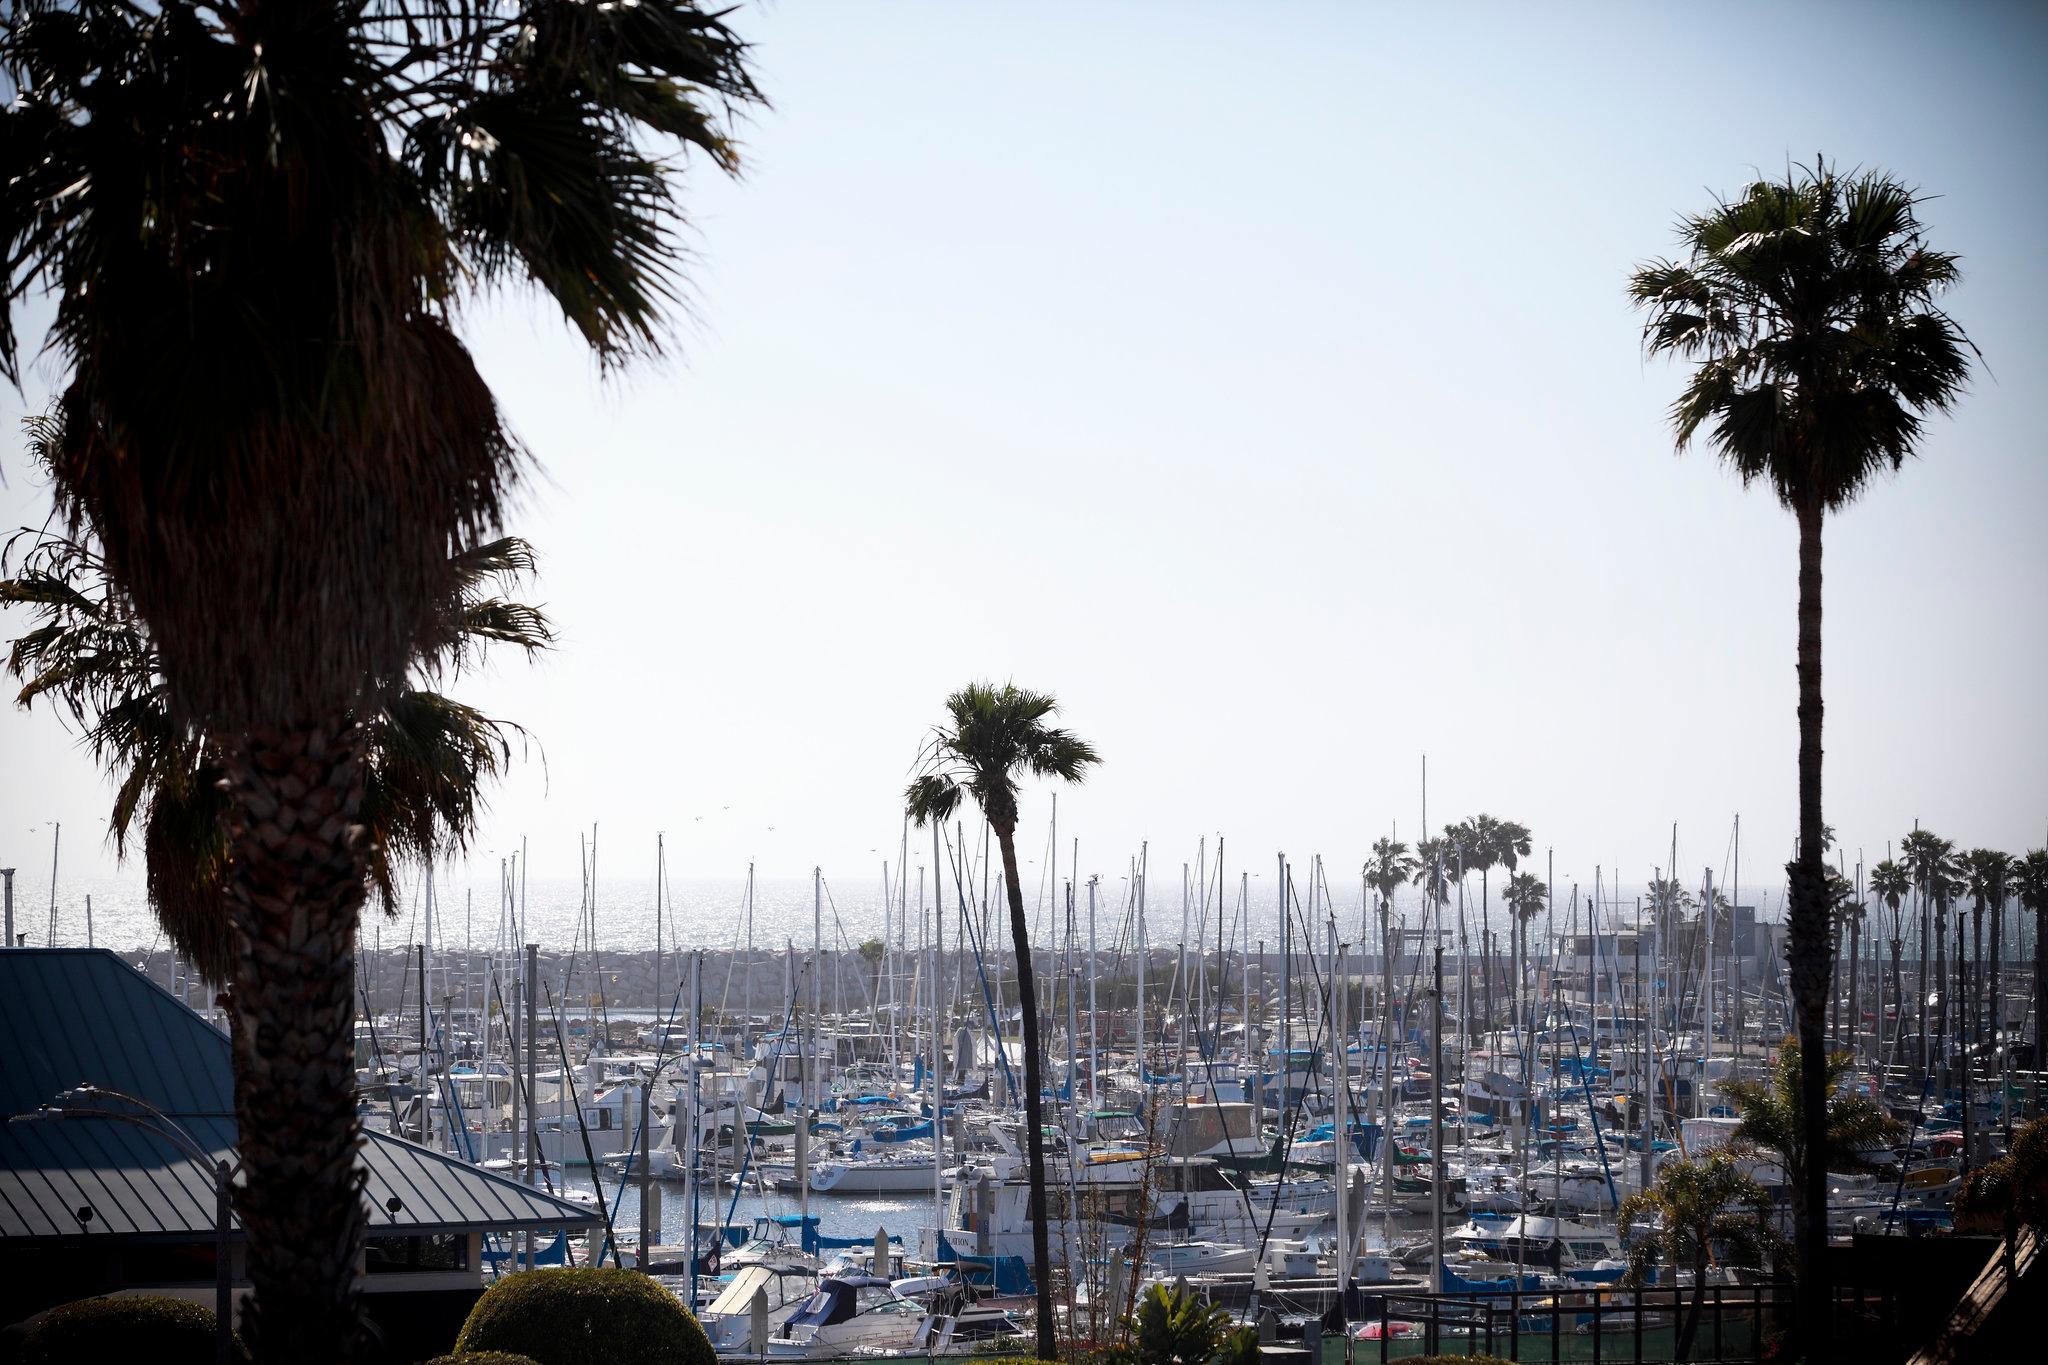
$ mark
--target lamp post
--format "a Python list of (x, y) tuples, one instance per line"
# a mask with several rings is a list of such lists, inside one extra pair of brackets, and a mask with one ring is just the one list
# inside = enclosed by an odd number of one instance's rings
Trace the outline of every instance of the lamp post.
[[(232, 1359), (232, 1270), (229, 1233), (231, 1183), (234, 1169), (226, 1159), (216, 1159), (189, 1134), (162, 1111), (136, 1097), (85, 1083), (57, 1095), (54, 1101), (31, 1112), (9, 1116), (9, 1124), (71, 1120), (104, 1120), (125, 1123), (144, 1130), (174, 1148), (213, 1180), (216, 1197), (216, 1365), (229, 1365)], [(139, 1113), (106, 1107), (108, 1102), (130, 1106)]]

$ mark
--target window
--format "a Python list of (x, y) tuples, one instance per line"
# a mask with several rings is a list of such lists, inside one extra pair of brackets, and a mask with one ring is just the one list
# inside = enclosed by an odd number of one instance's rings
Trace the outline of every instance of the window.
[(365, 1240), (366, 1273), (437, 1273), (460, 1272), (468, 1269), (468, 1236), (460, 1232), (419, 1236), (373, 1237)]

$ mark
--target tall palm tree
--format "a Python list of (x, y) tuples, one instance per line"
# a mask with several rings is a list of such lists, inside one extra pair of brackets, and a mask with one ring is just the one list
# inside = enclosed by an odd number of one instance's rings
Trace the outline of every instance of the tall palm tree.
[(1950, 981), (1947, 927), (1950, 909), (1963, 888), (1961, 861), (1949, 841), (1933, 837), (1923, 847), (1924, 861), (1916, 864), (1916, 876), (1920, 882), (1934, 949), (1933, 984), (1922, 1003), (1934, 1010), (1927, 1041), (1945, 1078), (1949, 1061), (1948, 1042), (1953, 994)]
[(1054, 696), (977, 681), (947, 698), (948, 723), (935, 728), (920, 754), (921, 771), (906, 789), (906, 812), (919, 827), (949, 818), (966, 795), (976, 801), (1000, 848), (1010, 913), (1024, 1035), (1027, 1153), (1034, 1281), (1037, 1295), (1037, 1355), (1042, 1360), (1056, 1359), (1042, 1127), (1042, 1070), (1035, 978), (1015, 847), (1019, 816), (1017, 782), (1025, 774), (1078, 784), (1100, 759), (1093, 748), (1074, 734), (1048, 724), (1058, 709)]
[(1413, 876), (1420, 864), (1418, 859), (1409, 853), (1406, 842), (1384, 837), (1375, 841), (1362, 871), (1364, 883), (1377, 896), (1386, 972), (1384, 987), (1390, 995), (1393, 989), (1392, 962), (1396, 949), (1392, 937), (1392, 899), (1395, 892)]
[[(1482, 945), (1490, 939), (1490, 912), (1489, 873), (1492, 868), (1499, 867), (1512, 874), (1518, 866), (1518, 859), (1531, 853), (1531, 832), (1526, 826), (1480, 813), (1463, 823), (1469, 850), (1468, 865), (1482, 875)], [(1487, 969), (1487, 1010), (1490, 1024), (1493, 1011), (1491, 996), (1492, 970), (1489, 962)], [(1519, 975), (1520, 965), (1517, 959), (1513, 967)]]
[(676, 0), (605, 6), (570, 0), (313, 0), (289, 4), (41, 0), (0, 15), (0, 72), (14, 95), (0, 113), (0, 220), (9, 308), (0, 317), (0, 375), (20, 383), (14, 305), (47, 296), (63, 433), (52, 482), (61, 515), (91, 533), (158, 652), (171, 712), (215, 741), (231, 814), (236, 1102), (245, 1181), (236, 1194), (255, 1302), (242, 1318), (261, 1361), (351, 1359), (361, 1346), (354, 1271), (363, 1239), (351, 1041), (353, 956), (367, 853), (362, 817), (369, 775), (362, 722), (406, 673), (449, 583), (448, 547), (490, 535), (523, 454), (455, 329), (464, 302), (505, 285), (536, 283), (607, 366), (661, 350), (682, 284), (678, 145), (737, 169), (727, 120), (757, 96), (744, 46), (722, 20)]
[[(1531, 873), (1517, 871), (1512, 874), (1504, 887), (1504, 901), (1511, 915), (1511, 925), (1515, 935), (1517, 1024), (1518, 1038), (1531, 1021), (1523, 1016), (1523, 976), (1528, 971), (1527, 926), (1544, 909), (1549, 891), (1542, 880)], [(1524, 1055), (1526, 1064), (1527, 1049), (1523, 1048)]]
[(2048, 1062), (2048, 992), (2048, 941), (2048, 849), (2036, 849), (2028, 852), (2016, 862), (2010, 877), (2013, 893), (2023, 912), (2031, 912), (2036, 918), (2034, 940), (2034, 1009), (2035, 1033), (2032, 1069), (2038, 1074)]
[[(103, 560), (88, 544), (39, 534), (18, 575), (0, 581), (0, 603), (25, 605), (35, 625), (13, 642), (4, 667), (22, 685), (16, 702), (26, 708), (41, 698), (59, 707), (115, 782), (116, 794), (107, 822), (118, 854), (125, 856), (140, 818), (149, 905), (172, 945), (215, 985), (228, 985), (234, 958), (232, 923), (225, 888), (231, 869), (229, 815), (216, 748), (206, 735), (179, 723), (170, 710), (157, 653), (143, 625), (106, 577)], [(396, 912), (398, 868), (464, 849), (478, 826), (485, 786), (502, 771), (522, 730), (428, 688), (427, 681), (461, 672), (487, 642), (510, 643), (532, 654), (552, 645), (553, 627), (543, 612), (492, 591), (534, 570), (529, 544), (508, 536), (455, 554), (455, 587), (409, 679), (363, 721), (367, 769), (362, 821), (369, 832), (365, 872), (370, 891), (387, 915)]]
[(1934, 932), (1935, 887), (1945, 881), (1952, 871), (1953, 844), (1930, 830), (1916, 828), (1901, 839), (1901, 855), (1911, 875), (1920, 905), (1920, 931), (1918, 1007), (1922, 1057), (1927, 1057), (1930, 1041), (1928, 1014), (1931, 1000), (1929, 973), (1933, 951), (1942, 951), (1945, 959), (1945, 947)]
[(1411, 881), (1421, 888), (1426, 912), (1428, 907), (1435, 907), (1437, 914), (1435, 932), (1440, 935), (1442, 910), (1448, 904), (1450, 870), (1456, 855), (1448, 840), (1426, 838), (1417, 842)]
[[(1894, 1011), (1893, 1044), (1895, 1048), (1899, 1029), (1903, 1026), (1906, 1014), (1902, 991), (1902, 933), (1901, 904), (1912, 886), (1909, 870), (1888, 857), (1871, 868), (1868, 880), (1871, 891), (1880, 898), (1892, 914), (1890, 949), (1892, 988), (1892, 1007)], [(1879, 1027), (1883, 1026), (1883, 1011), (1879, 1010)]]
[[(1999, 1018), (1997, 975), (2001, 957), (2000, 926), (2014, 859), (2008, 853), (1979, 847), (1962, 856), (1965, 891), (1972, 898), (1972, 958), (1976, 965), (1976, 978), (1972, 984), (1971, 1014), (1976, 1041), (1980, 1049), (1987, 1041), (1996, 1046)], [(1987, 909), (1991, 916), (1990, 961), (1987, 968), (1983, 929)]]
[[(1827, 877), (1831, 931), (1830, 951), (1831, 961), (1831, 975), (1840, 958), (1842, 941), (1846, 934), (1853, 931), (1852, 911), (1860, 911), (1860, 906), (1855, 905), (1854, 884), (1844, 875), (1830, 868)], [(1838, 994), (1834, 993), (1831, 986), (1834, 1012), (1834, 1030), (1839, 1033), (1842, 1002)], [(1853, 1023), (1851, 1032), (1853, 1056)]]
[[(1935, 300), (1960, 277), (1956, 257), (1928, 247), (1917, 214), (1922, 197), (1882, 172), (1844, 173), (1817, 158), (1815, 166), (1749, 185), (1740, 195), (1682, 220), (1679, 232), (1685, 258), (1647, 263), (1632, 274), (1630, 295), (1646, 314), (1645, 350), (1698, 362), (1670, 413), (1680, 449), (1701, 434), (1745, 482), (1765, 481), (1798, 524), (1798, 852), (1788, 871), (1791, 886), (1788, 963), (1801, 1040), (1810, 1055), (1822, 1052), (1830, 970), (1822, 797), (1822, 530), (1825, 516), (1851, 504), (1877, 476), (1898, 469), (1918, 445), (1927, 413), (1949, 410), (1968, 378), (1970, 342)], [(1801, 1191), (1796, 1256), (1802, 1279), (1798, 1348), (1817, 1359), (1833, 1297), (1826, 1264), (1825, 1188), (1817, 1168)], [(1805, 1113), (1819, 1125), (1826, 1102), (1818, 1067), (1806, 1079)]]
[(1708, 1287), (1709, 1260), (1760, 1266), (1773, 1242), (1770, 1195), (1744, 1171), (1737, 1155), (1723, 1148), (1697, 1158), (1667, 1161), (1660, 1167), (1654, 1184), (1625, 1198), (1616, 1212), (1617, 1225), (1628, 1230), (1629, 1266), (1624, 1283), (1640, 1287), (1660, 1261), (1692, 1271), (1693, 1292), (1674, 1341), (1674, 1360), (1688, 1360)]
[(1849, 1013), (1848, 1040), (1853, 1054), (1856, 1050), (1860, 1024), (1859, 973), (1861, 935), (1867, 912), (1866, 903), (1855, 895), (1853, 885), (1844, 880), (1837, 912), (1849, 935), (1847, 1008)]

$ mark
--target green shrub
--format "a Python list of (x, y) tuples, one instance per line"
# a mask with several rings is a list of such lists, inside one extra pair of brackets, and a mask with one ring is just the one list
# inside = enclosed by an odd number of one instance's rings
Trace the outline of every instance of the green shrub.
[(2048, 1226), (2048, 1116), (2030, 1121), (2016, 1133), (2007, 1156), (1974, 1169), (1965, 1178), (1951, 1208), (1957, 1232), (2003, 1236), (2009, 1218), (2020, 1225)]
[[(85, 1299), (58, 1306), (37, 1319), (25, 1333), (18, 1358), (20, 1365), (71, 1365), (91, 1361), (147, 1360), (156, 1365), (211, 1365), (215, 1357), (216, 1316), (212, 1308), (166, 1295)], [(235, 1360), (246, 1362), (248, 1358), (238, 1339), (233, 1347)]]
[(539, 1365), (529, 1356), (505, 1351), (488, 1350), (442, 1355), (428, 1361), (425, 1365)]
[(501, 1278), (476, 1302), (455, 1343), (456, 1355), (492, 1351), (521, 1353), (540, 1365), (715, 1365), (715, 1354), (703, 1330), (672, 1294), (642, 1274), (615, 1268), (582, 1267), (526, 1271)]

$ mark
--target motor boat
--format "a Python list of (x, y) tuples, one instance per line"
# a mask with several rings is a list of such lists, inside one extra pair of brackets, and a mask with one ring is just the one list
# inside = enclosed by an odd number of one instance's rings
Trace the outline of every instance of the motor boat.
[(918, 1301), (896, 1294), (889, 1279), (871, 1275), (822, 1276), (813, 1292), (797, 1306), (768, 1338), (767, 1356), (784, 1359), (832, 1359), (877, 1352), (908, 1352), (917, 1346), (932, 1314)]
[(1255, 1251), (1246, 1247), (1211, 1241), (1187, 1241), (1155, 1245), (1147, 1248), (1147, 1260), (1154, 1273), (1162, 1278), (1248, 1272), (1254, 1269), (1257, 1258)]

